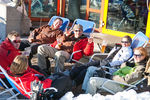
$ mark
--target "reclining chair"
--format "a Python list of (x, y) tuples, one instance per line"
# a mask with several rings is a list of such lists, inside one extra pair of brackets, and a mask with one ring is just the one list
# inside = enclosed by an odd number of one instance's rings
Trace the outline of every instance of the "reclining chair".
[[(21, 79), (20, 78), (20, 82), (22, 86), (21, 88), (13, 79), (10, 79), (12, 78), (8, 76), (10, 75), (8, 75), (6, 70), (1, 67), (3, 66), (0, 66), (0, 70), (2, 71), (1, 74), (3, 74), (5, 76), (12, 87), (13, 88), (7, 88), (2, 92), (0, 94), (1, 95), (7, 92), (10, 92), (12, 96), (6, 99), (11, 100), (12, 98), (16, 98), (17, 100), (17, 96), (20, 94), (23, 95), (22, 92), (23, 92), (28, 95), (28, 97), (24, 96), (25, 98), (32, 97), (32, 93), (35, 93), (33, 91), (29, 92), (27, 92), (22, 83)], [(49, 87), (51, 88), (47, 88), (43, 90), (50, 89), (48, 90), (53, 89), (56, 93), (57, 91), (57, 89), (53, 87)], [(11, 90), (15, 90), (18, 92), (16, 94)]]

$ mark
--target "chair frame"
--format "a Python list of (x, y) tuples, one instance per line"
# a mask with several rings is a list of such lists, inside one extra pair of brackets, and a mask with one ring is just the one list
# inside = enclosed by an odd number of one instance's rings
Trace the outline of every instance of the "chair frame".
[[(131, 84), (128, 84), (119, 82), (112, 80), (108, 80), (104, 82), (100, 88), (101, 89), (103, 89), (108, 92), (112, 94), (113, 94), (117, 93), (113, 91), (108, 89), (108, 88), (105, 87), (105, 83), (106, 84), (109, 82), (118, 83), (118, 84), (127, 86), (129, 88), (124, 89), (124, 91), (126, 91), (133, 88), (137, 88), (137, 85), (146, 79), (147, 78), (142, 78), (142, 79), (135, 82)], [(120, 90), (120, 92), (121, 92), (121, 91)]]
[[(13, 89), (17, 91), (18, 93), (14, 95), (13, 95), (7, 99), (10, 100), (15, 97), (17, 98), (18, 95), (22, 93), (17, 89), (17, 87), (23, 91), (31, 97), (31, 93), (33, 92), (27, 92), (24, 87), (24, 85), (22, 89), (14, 80), (10, 78), (5, 69), (2, 68), (2, 66), (0, 66), (0, 69), (5, 77), (6, 77), (8, 81), (12, 87), (10, 90), (14, 90)], [(19, 79), (21, 83), (23, 82)], [(5, 93), (7, 90), (4, 91), (4, 92)], [(8, 89), (8, 91), (9, 91), (9, 90)]]

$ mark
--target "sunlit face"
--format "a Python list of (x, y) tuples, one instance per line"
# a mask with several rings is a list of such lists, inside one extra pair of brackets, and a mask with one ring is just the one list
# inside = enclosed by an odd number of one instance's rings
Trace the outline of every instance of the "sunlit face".
[(83, 31), (79, 29), (74, 29), (74, 37), (77, 38), (78, 38), (82, 35)]
[(125, 47), (129, 47), (131, 45), (127, 38), (123, 38), (121, 42), (122, 46)]
[(21, 42), (19, 35), (17, 38), (16, 36), (12, 36), (10, 39), (15, 48), (18, 49), (20, 45), (20, 41)]
[(54, 21), (53, 24), (53, 28), (55, 29), (59, 29), (62, 24), (62, 21), (58, 19)]
[(145, 59), (145, 56), (140, 53), (139, 50), (135, 50), (134, 53), (134, 60), (135, 62), (139, 62)]

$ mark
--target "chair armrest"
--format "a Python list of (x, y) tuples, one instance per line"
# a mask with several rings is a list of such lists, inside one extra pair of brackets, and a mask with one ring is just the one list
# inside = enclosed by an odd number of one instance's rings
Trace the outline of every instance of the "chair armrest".
[(92, 55), (89, 61), (90, 62), (94, 60), (92, 59), (96, 56), (106, 56), (110, 53), (96, 53)]
[[(68, 62), (71, 62), (71, 59), (73, 62), (73, 56), (74, 54), (82, 51), (83, 50), (80, 50), (76, 51), (71, 54), (69, 59)], [(76, 60), (75, 59), (75, 61), (76, 61)]]

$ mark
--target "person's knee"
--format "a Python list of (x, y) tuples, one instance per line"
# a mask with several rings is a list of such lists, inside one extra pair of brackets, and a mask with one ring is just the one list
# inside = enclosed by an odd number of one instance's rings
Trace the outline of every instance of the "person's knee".
[(91, 77), (89, 80), (89, 84), (93, 86), (96, 86), (96, 78), (95, 77)]
[(38, 47), (37, 52), (41, 54), (43, 53), (44, 50), (45, 52), (44, 47), (45, 49), (44, 45), (42, 45)]
[(65, 60), (66, 62), (66, 58), (65, 55), (64, 55), (60, 52), (59, 51), (55, 53), (55, 57), (56, 59), (64, 62)]
[(69, 59), (70, 55), (66, 52), (62, 51), (57, 51), (55, 54), (55, 55), (58, 59), (62, 59), (66, 60)]
[(88, 68), (88, 72), (92, 72), (91, 73), (95, 71), (97, 68), (93, 66), (91, 66)]
[(54, 55), (58, 57), (63, 56), (61, 52), (60, 53), (59, 51), (55, 53), (56, 54)]

